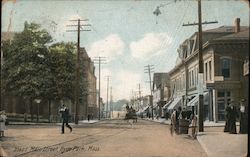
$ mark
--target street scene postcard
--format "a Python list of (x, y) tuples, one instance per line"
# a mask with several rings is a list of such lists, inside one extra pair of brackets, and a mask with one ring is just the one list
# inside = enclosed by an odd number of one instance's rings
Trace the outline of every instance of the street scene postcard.
[(250, 5), (248, 0), (1, 0), (1, 76), (0, 123), (0, 157), (184, 157), (248, 157), (249, 69), (249, 11)]

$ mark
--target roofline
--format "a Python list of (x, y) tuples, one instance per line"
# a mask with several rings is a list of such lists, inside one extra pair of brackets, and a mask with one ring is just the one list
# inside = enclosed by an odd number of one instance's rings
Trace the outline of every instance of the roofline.
[[(204, 43), (202, 47), (203, 50), (207, 48), (211, 45), (214, 45), (224, 43), (230, 43), (245, 44), (249, 43), (249, 38), (248, 40), (246, 39), (241, 40), (237, 39), (233, 39), (235, 40), (210, 40)], [(199, 50), (198, 49), (196, 50), (189, 56), (184, 60), (180, 61), (182, 62), (176, 66), (171, 70), (168, 72), (170, 76), (171, 74), (172, 76), (172, 72), (173, 73), (179, 68), (189, 61), (191, 59), (198, 54)]]

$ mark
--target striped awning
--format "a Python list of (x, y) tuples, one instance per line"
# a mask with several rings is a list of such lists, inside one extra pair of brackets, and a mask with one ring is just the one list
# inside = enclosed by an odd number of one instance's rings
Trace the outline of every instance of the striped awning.
[(182, 97), (178, 97), (174, 99), (174, 102), (173, 100), (169, 106), (168, 105), (168, 110), (171, 110), (176, 109), (181, 105), (181, 101)]

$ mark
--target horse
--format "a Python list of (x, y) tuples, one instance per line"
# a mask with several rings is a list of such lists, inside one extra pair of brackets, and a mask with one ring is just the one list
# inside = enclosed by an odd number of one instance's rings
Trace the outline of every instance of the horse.
[(130, 119), (133, 120), (133, 123), (137, 122), (137, 117), (136, 113), (126, 113), (124, 120), (127, 120), (128, 123)]

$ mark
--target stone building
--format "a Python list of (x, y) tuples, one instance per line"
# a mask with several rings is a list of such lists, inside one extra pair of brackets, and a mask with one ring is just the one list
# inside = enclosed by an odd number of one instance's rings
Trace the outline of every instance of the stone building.
[[(207, 30), (202, 32), (203, 38), (203, 52), (202, 50), (204, 72), (202, 76), (198, 76), (198, 41), (197, 32), (187, 39), (180, 45), (178, 50), (179, 56), (177, 60), (176, 65), (169, 73), (171, 82), (171, 96), (173, 100), (171, 104), (168, 107), (169, 110), (181, 106), (186, 109), (193, 109), (197, 114), (198, 96), (198, 90), (199, 90), (203, 91), (204, 99), (204, 120), (214, 121), (216, 122), (225, 120), (225, 108), (229, 103), (230, 100), (234, 100), (238, 106), (241, 99), (246, 99), (248, 105), (248, 83), (247, 81), (248, 77), (244, 77), (243, 72), (243, 67), (244, 61), (248, 60), (249, 56), (249, 26), (240, 26), (240, 19), (236, 18), (234, 26), (223, 26), (218, 28)], [(198, 89), (198, 84), (202, 83), (202, 88)]]

